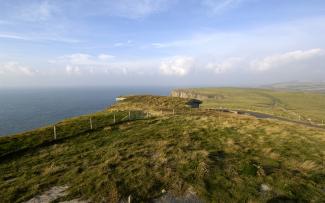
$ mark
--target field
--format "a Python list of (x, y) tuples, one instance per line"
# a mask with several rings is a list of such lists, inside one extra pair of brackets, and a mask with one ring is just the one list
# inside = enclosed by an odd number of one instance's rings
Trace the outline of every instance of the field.
[(193, 95), (203, 99), (204, 100), (203, 107), (210, 108), (219, 108), (221, 107), (233, 109), (243, 109), (266, 113), (287, 118), (294, 120), (301, 120), (310, 122), (311, 121), (317, 124), (322, 124), (323, 120), (325, 123), (325, 93), (291, 91), (281, 91), (264, 89), (242, 88), (194, 88), (196, 89), (177, 90), (177, 91), (186, 93), (189, 95)]
[[(273, 120), (263, 120), (248, 116), (203, 109), (189, 109), (185, 104), (187, 100), (178, 98), (145, 96), (139, 97), (134, 96), (116, 104), (110, 108), (92, 115), (87, 115), (63, 121), (58, 124), (58, 138), (53, 141), (53, 130), (51, 126), (11, 137), (0, 138), (1, 159), (0, 164), (0, 202), (23, 202), (50, 190), (54, 187), (63, 187), (67, 190), (53, 202), (72, 200), (98, 202), (114, 202), (125, 201), (129, 198), (134, 202), (160, 202), (168, 197), (182, 201), (197, 200), (203, 202), (324, 202), (325, 176), (324, 166), (325, 154), (325, 130)], [(253, 90), (246, 99), (241, 95), (236, 96), (242, 100), (240, 104), (231, 103), (222, 105), (243, 107), (252, 101), (256, 94)], [(272, 99), (265, 96), (258, 99), (255, 104), (272, 105), (268, 103)], [(89, 117), (93, 118), (94, 129), (89, 129)], [(209, 100), (204, 107), (210, 107), (217, 104)], [(128, 119), (128, 111), (132, 111), (133, 118)], [(114, 113), (118, 119), (116, 123), (112, 122)], [(37, 138), (42, 140), (36, 143)]]

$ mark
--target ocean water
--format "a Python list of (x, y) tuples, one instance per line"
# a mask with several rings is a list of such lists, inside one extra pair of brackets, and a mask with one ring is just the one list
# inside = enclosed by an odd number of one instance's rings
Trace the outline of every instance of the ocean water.
[(115, 98), (120, 95), (133, 94), (143, 94), (168, 95), (172, 89), (168, 87), (86, 87), (79, 87), (77, 88), (32, 88), (28, 89), (24, 88), (5, 88), (0, 89), (0, 136), (8, 135), (30, 130), (39, 127), (55, 123), (63, 119), (71, 117), (94, 112), (99, 111), (109, 106), (115, 102)]

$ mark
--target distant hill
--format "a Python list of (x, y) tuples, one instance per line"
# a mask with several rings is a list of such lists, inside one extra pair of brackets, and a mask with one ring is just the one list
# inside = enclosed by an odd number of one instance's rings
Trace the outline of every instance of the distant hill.
[(320, 87), (316, 90), (316, 84), (313, 90), (311, 84), (308, 89), (307, 86), (295, 86), (291, 85), (291, 87), (278, 84), (280, 85), (270, 86), (262, 88), (203, 88), (179, 89), (172, 91), (171, 95), (175, 97), (190, 98), (195, 98), (203, 101), (202, 107), (207, 108), (218, 108), (223, 107), (231, 109), (240, 109), (251, 110), (288, 118), (296, 120), (300, 119), (307, 122), (311, 118), (314, 122), (321, 123), (325, 120), (325, 90), (321, 91)]
[(275, 89), (279, 89), (291, 91), (308, 91), (321, 92), (325, 92), (325, 82), (293, 82), (289, 83), (278, 83), (270, 85), (263, 86), (262, 88)]

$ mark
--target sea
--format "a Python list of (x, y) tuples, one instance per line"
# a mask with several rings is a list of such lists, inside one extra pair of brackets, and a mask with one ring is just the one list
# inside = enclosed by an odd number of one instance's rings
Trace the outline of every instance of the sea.
[(0, 136), (4, 136), (19, 133), (55, 123), (63, 119), (90, 113), (100, 111), (108, 107), (114, 103), (116, 97), (123, 95), (138, 95), (142, 94), (163, 95), (169, 95), (173, 87), (55, 87), (50, 88), (0, 88)]

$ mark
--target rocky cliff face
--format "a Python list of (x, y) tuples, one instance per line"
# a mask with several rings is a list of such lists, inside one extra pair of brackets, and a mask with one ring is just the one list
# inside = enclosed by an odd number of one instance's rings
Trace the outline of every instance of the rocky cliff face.
[(171, 96), (175, 97), (186, 98), (190, 98), (194, 99), (205, 100), (211, 98), (207, 95), (204, 95), (196, 93), (190, 90), (174, 90), (171, 92)]
[(176, 89), (178, 90), (173, 90), (170, 95), (171, 96), (173, 97), (188, 98), (201, 100), (214, 99), (222, 99), (225, 97), (222, 95), (210, 95), (206, 94), (198, 93), (192, 90), (184, 89)]

